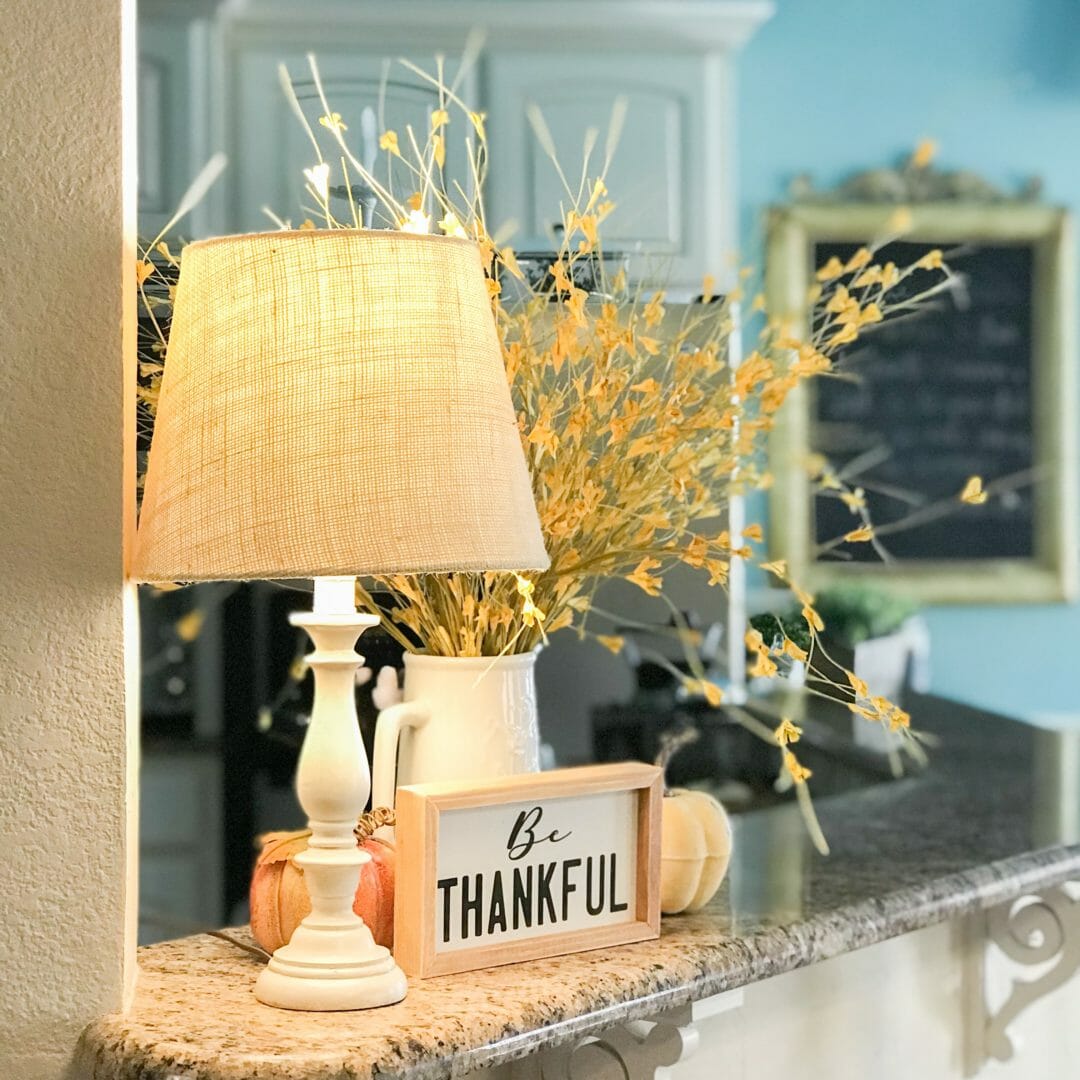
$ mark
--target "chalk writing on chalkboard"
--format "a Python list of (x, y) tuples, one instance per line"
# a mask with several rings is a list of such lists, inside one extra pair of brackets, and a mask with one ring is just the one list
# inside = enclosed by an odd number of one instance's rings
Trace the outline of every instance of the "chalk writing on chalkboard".
[[(917, 508), (956, 497), (972, 474), (988, 480), (1032, 474), (1036, 461), (1033, 397), (1032, 311), (1034, 256), (1029, 244), (993, 242), (950, 247), (926, 242), (893, 242), (875, 254), (876, 261), (908, 266), (934, 247), (944, 247), (946, 260), (960, 276), (959, 288), (943, 293), (933, 312), (888, 323), (849, 348), (841, 363), (853, 379), (819, 379), (813, 389), (811, 445), (865, 490), (871, 518), (879, 528), (908, 516)], [(1028, 482), (987, 501), (888, 535), (884, 542), (891, 555), (901, 560), (1031, 559), (1036, 553), (1035, 487)], [(819, 545), (850, 530), (852, 517), (842, 501), (819, 497), (814, 502), (813, 537)], [(821, 266), (833, 255), (845, 262), (861, 244), (818, 240), (813, 247), (814, 266)], [(859, 562), (881, 560), (869, 544), (855, 542), (834, 549), (843, 559)], [(924, 274), (917, 287), (927, 287)]]
[[(903, 266), (938, 248), (959, 279), (936, 296), (938, 310), (878, 326), (852, 344), (842, 366), (856, 379), (819, 378), (795, 389), (769, 443), (776, 476), (770, 499), (770, 557), (786, 559), (791, 575), (814, 591), (857, 578), (925, 601), (947, 603), (1055, 602), (1075, 595), (1080, 507), (1077, 502), (1075, 297), (1070, 219), (1064, 210), (1021, 199), (914, 201), (908, 209), (904, 238), (877, 249), (875, 259)], [(817, 269), (834, 256), (841, 260), (894, 229), (895, 203), (818, 201), (773, 208), (770, 212), (766, 287), (770, 311), (807, 333), (807, 296)], [(806, 466), (813, 451), (826, 455), (848, 485), (864, 487), (876, 533), (872, 543), (833, 544), (851, 530), (852, 516), (843, 502), (822, 497)], [(961, 505), (959, 496), (971, 476), (981, 476), (990, 496), (980, 505)], [(928, 274), (910, 284), (925, 287)]]

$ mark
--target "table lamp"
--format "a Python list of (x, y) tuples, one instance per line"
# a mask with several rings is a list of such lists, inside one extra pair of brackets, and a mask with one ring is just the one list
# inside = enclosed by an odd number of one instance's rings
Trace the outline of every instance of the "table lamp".
[(379, 619), (355, 610), (356, 575), (540, 569), (548, 565), (497, 337), (479, 249), (468, 240), (371, 230), (301, 230), (223, 237), (190, 244), (183, 256), (132, 564), (132, 577), (149, 582), (314, 578), (314, 609), (291, 617), (313, 640), (314, 706), (298, 765), (296, 789), (311, 830), (309, 848), (299, 855), (313, 910), (262, 971), (254, 992), (268, 1006), (317, 1011), (367, 1008), (402, 1000), (406, 977), (351, 907), (366, 855), (352, 833), (370, 793), (370, 774), (355, 709), (356, 640)]

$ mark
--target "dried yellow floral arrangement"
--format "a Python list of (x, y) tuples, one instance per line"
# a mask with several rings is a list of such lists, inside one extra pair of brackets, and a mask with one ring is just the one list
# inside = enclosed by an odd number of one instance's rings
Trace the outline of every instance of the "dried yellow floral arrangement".
[[(787, 395), (801, 380), (831, 375), (838, 351), (897, 313), (909, 314), (942, 289), (951, 274), (938, 251), (905, 268), (874, 261), (878, 245), (862, 248), (844, 264), (834, 258), (819, 270), (811, 296), (811, 332), (801, 339), (765, 316), (753, 350), (735, 367), (728, 360), (739, 288), (717, 299), (712, 278), (702, 282), (700, 303), (669, 306), (663, 293), (632, 286), (623, 270), (608, 274), (603, 257), (603, 225), (614, 206), (605, 181), (622, 117), (617, 104), (600, 167), (589, 171), (597, 136), (589, 134), (580, 177), (572, 182), (560, 167), (542, 115), (530, 116), (537, 137), (554, 163), (564, 190), (561, 241), (541, 282), (525, 276), (512, 247), (494, 238), (486, 220), (482, 193), (488, 152), (484, 116), (470, 109), (441, 77), (407, 64), (439, 94), (428, 132), (384, 130), (378, 139), (385, 161), (369, 171), (349, 147), (347, 125), (327, 100), (313, 59), (312, 73), (324, 110), (319, 122), (336, 142), (350, 213), (341, 221), (331, 206), (330, 166), (283, 70), (283, 89), (307, 129), (318, 161), (305, 171), (306, 191), (315, 204), (304, 227), (358, 228), (365, 213), (352, 196), (356, 178), (373, 194), (388, 227), (466, 236), (477, 242), (489, 271), (489, 289), (551, 566), (529, 578), (503, 573), (388, 576), (358, 586), (359, 603), (383, 615), (385, 628), (408, 650), (446, 656), (485, 656), (529, 652), (557, 630), (572, 628), (619, 652), (623, 638), (593, 632), (588, 622), (597, 586), (607, 578), (624, 578), (651, 596), (660, 596), (666, 573), (679, 564), (700, 570), (710, 586), (725, 587), (733, 559), (754, 560), (763, 538), (760, 526), (747, 526), (739, 536), (708, 525), (724, 518), (731, 497), (770, 484), (764, 442)], [(910, 752), (921, 757), (905, 712), (870, 691), (856, 676), (839, 683), (815, 665), (824, 626), (811, 597), (790, 580), (783, 560), (759, 564), (798, 595), (810, 633), (809, 651), (788, 640), (767, 642), (753, 629), (745, 636), (754, 675), (776, 674), (779, 661), (797, 659), (807, 664), (809, 691), (839, 701), (860, 716), (904, 734)], [(776, 746), (820, 843), (805, 790), (810, 773), (793, 751), (801, 730), (787, 719), (774, 732), (738, 709), (737, 718)], [(839, 490), (860, 523), (841, 540), (873, 542), (875, 533), (857, 489), (846, 489), (821, 462), (819, 484)], [(447, 135), (456, 123), (464, 127), (468, 183), (447, 179)], [(688, 690), (719, 706), (723, 691), (698, 666), (683, 678)], [(146, 357), (144, 402), (152, 408), (164, 334)], [(147, 252), (138, 266), (142, 294), (156, 271)], [(962, 498), (975, 502), (982, 490), (974, 477)], [(912, 278), (932, 270), (925, 288), (913, 287)], [(162, 244), (157, 254), (175, 268), (175, 256)]]

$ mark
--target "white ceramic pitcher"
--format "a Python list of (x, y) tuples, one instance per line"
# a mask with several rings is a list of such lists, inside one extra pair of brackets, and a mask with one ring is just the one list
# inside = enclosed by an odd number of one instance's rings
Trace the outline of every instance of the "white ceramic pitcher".
[(485, 779), (539, 770), (539, 735), (534, 672), (536, 652), (498, 657), (441, 657), (406, 653), (403, 701), (382, 710), (377, 720), (373, 760), (372, 806), (393, 806), (396, 786), (415, 783)]

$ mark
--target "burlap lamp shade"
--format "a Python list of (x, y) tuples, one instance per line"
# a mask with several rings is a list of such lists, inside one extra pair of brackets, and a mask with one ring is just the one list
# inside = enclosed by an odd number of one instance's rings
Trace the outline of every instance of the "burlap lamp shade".
[(268, 579), (380, 573), (542, 569), (548, 564), (501, 355), (478, 248), (466, 240), (389, 231), (303, 230), (232, 236), (193, 243), (184, 249), (132, 568), (138, 580)]

